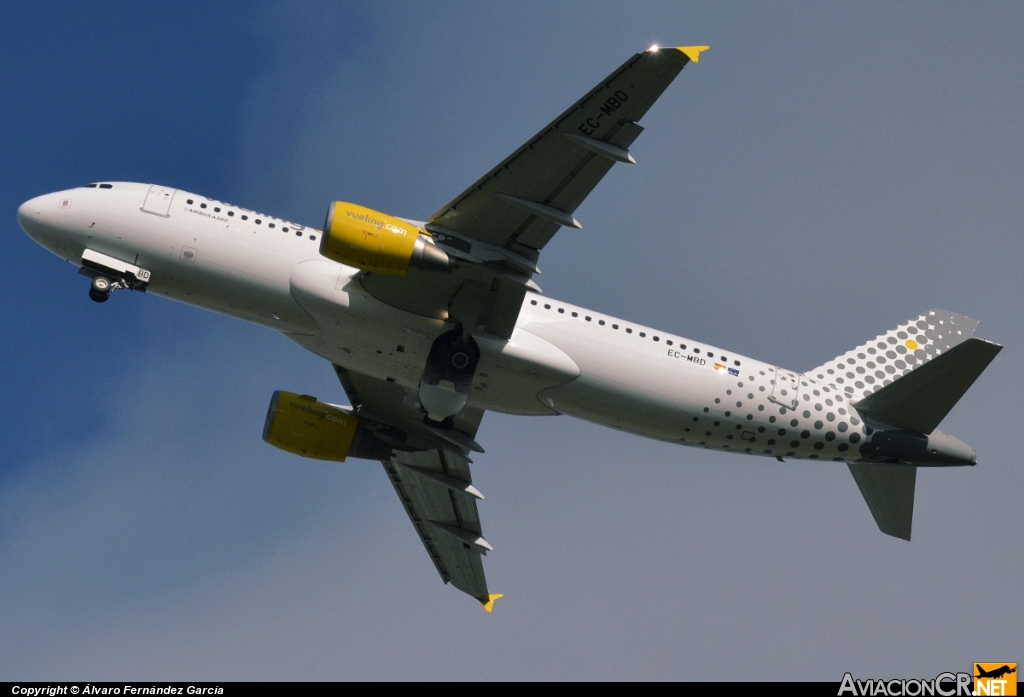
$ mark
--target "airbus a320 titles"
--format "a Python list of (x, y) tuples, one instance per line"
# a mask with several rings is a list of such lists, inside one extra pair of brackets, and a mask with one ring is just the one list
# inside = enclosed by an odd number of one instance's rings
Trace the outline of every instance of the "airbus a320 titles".
[(797, 370), (776, 366), (697, 340), (546, 297), (534, 281), (541, 252), (562, 228), (582, 228), (572, 214), (614, 165), (636, 163), (628, 150), (643, 130), (638, 122), (685, 67), (696, 63), (706, 46), (649, 49), (633, 56), (518, 149), (426, 220), (413, 220), (340, 201), (330, 203), (322, 231), (168, 186), (125, 182), (99, 182), (30, 199), (18, 208), (18, 223), (38, 243), (79, 268), (96, 303), (127, 290), (158, 295), (272, 328), (332, 364), (351, 406), (335, 404), (283, 390), (272, 394), (263, 432), (265, 442), (301, 457), (338, 461), (354, 458), (380, 461), (441, 579), (477, 599), (490, 612), (495, 598), (484, 574), (483, 557), (493, 550), (483, 533), (470, 457), (485, 452), (475, 438), (485, 411), (538, 416), (568, 415), (643, 436), (687, 446), (762, 457), (810, 459), (848, 467), (882, 533), (910, 540), (917, 469), (976, 464), (976, 451), (936, 427), (1002, 348), (972, 336), (978, 321), (950, 311), (931, 309), (816, 368)]

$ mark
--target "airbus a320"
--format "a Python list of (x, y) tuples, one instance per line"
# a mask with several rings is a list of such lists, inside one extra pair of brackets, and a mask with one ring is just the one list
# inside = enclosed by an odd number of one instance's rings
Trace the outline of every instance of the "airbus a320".
[(1002, 347), (972, 336), (978, 321), (946, 310), (928, 310), (823, 365), (801, 371), (774, 366), (707, 343), (545, 297), (534, 280), (540, 253), (561, 228), (581, 228), (573, 213), (614, 165), (635, 162), (628, 149), (643, 129), (638, 122), (685, 66), (697, 62), (704, 47), (652, 48), (633, 56), (536, 135), (424, 222), (338, 201), (330, 204), (322, 231), (168, 186), (122, 182), (99, 182), (34, 198), (19, 207), (18, 223), (41, 245), (72, 263), (89, 279), (89, 297), (100, 303), (125, 290), (159, 295), (272, 328), (332, 364), (351, 406), (325, 403), (312, 396), (282, 391), (273, 393), (263, 432), (265, 442), (302, 457), (341, 461), (351, 457), (380, 461), (440, 576), (491, 610), (495, 598), (485, 578), (482, 557), (493, 549), (483, 535), (470, 468), (472, 454), (484, 452), (475, 438), (485, 411), (542, 416), (563, 414), (680, 445), (765, 457), (814, 459), (848, 466), (881, 532), (910, 540), (917, 468), (976, 464), (974, 450), (936, 427)]

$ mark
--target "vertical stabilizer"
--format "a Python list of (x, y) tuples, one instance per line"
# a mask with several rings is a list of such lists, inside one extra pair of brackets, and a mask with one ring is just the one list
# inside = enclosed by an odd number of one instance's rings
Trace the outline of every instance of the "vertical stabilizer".
[(819, 367), (805, 373), (809, 377), (835, 384), (853, 401), (861, 400), (970, 338), (978, 325), (977, 320), (945, 310), (932, 309)]

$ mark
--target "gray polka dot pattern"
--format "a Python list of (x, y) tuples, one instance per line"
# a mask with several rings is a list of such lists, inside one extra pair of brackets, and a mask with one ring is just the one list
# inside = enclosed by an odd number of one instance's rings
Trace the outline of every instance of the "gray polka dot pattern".
[(806, 377), (822, 383), (834, 385), (854, 402), (869, 395), (971, 337), (978, 324), (978, 320), (944, 310), (933, 309), (852, 350), (821, 366), (805, 373)]

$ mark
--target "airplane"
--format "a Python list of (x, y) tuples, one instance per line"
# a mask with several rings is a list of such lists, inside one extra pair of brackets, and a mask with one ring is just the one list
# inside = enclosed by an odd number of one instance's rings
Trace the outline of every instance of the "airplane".
[(661, 441), (730, 453), (846, 463), (881, 532), (910, 541), (917, 468), (977, 464), (975, 450), (936, 427), (1003, 347), (972, 336), (978, 321), (943, 309), (927, 311), (820, 366), (803, 372), (775, 366), (702, 342), (548, 298), (534, 281), (540, 253), (561, 228), (580, 229), (573, 213), (615, 163), (636, 164), (628, 149), (644, 128), (637, 123), (686, 65), (697, 63), (706, 46), (652, 48), (634, 55), (516, 151), (425, 221), (403, 218), (342, 201), (332, 202), (321, 230), (167, 186), (103, 181), (30, 199), (18, 208), (19, 225), (39, 244), (73, 264), (90, 280), (89, 297), (100, 303), (122, 289), (154, 294), (272, 328), (332, 364), (351, 406), (339, 405), (283, 390), (273, 393), (263, 430), (265, 442), (299, 456), (340, 462), (352, 457), (380, 461), (442, 580), (479, 600), (489, 613), (499, 596), (488, 589), (482, 558), (493, 549), (482, 533), (471, 455), (485, 452), (475, 439), (484, 412), (544, 416), (564, 414)]
[(977, 678), (991, 678), (998, 679), (1016, 672), (1016, 667), (1011, 668), (1009, 665), (1005, 664), (990, 671), (987, 671), (981, 668), (980, 664), (975, 664), (977, 674), (974, 676)]

